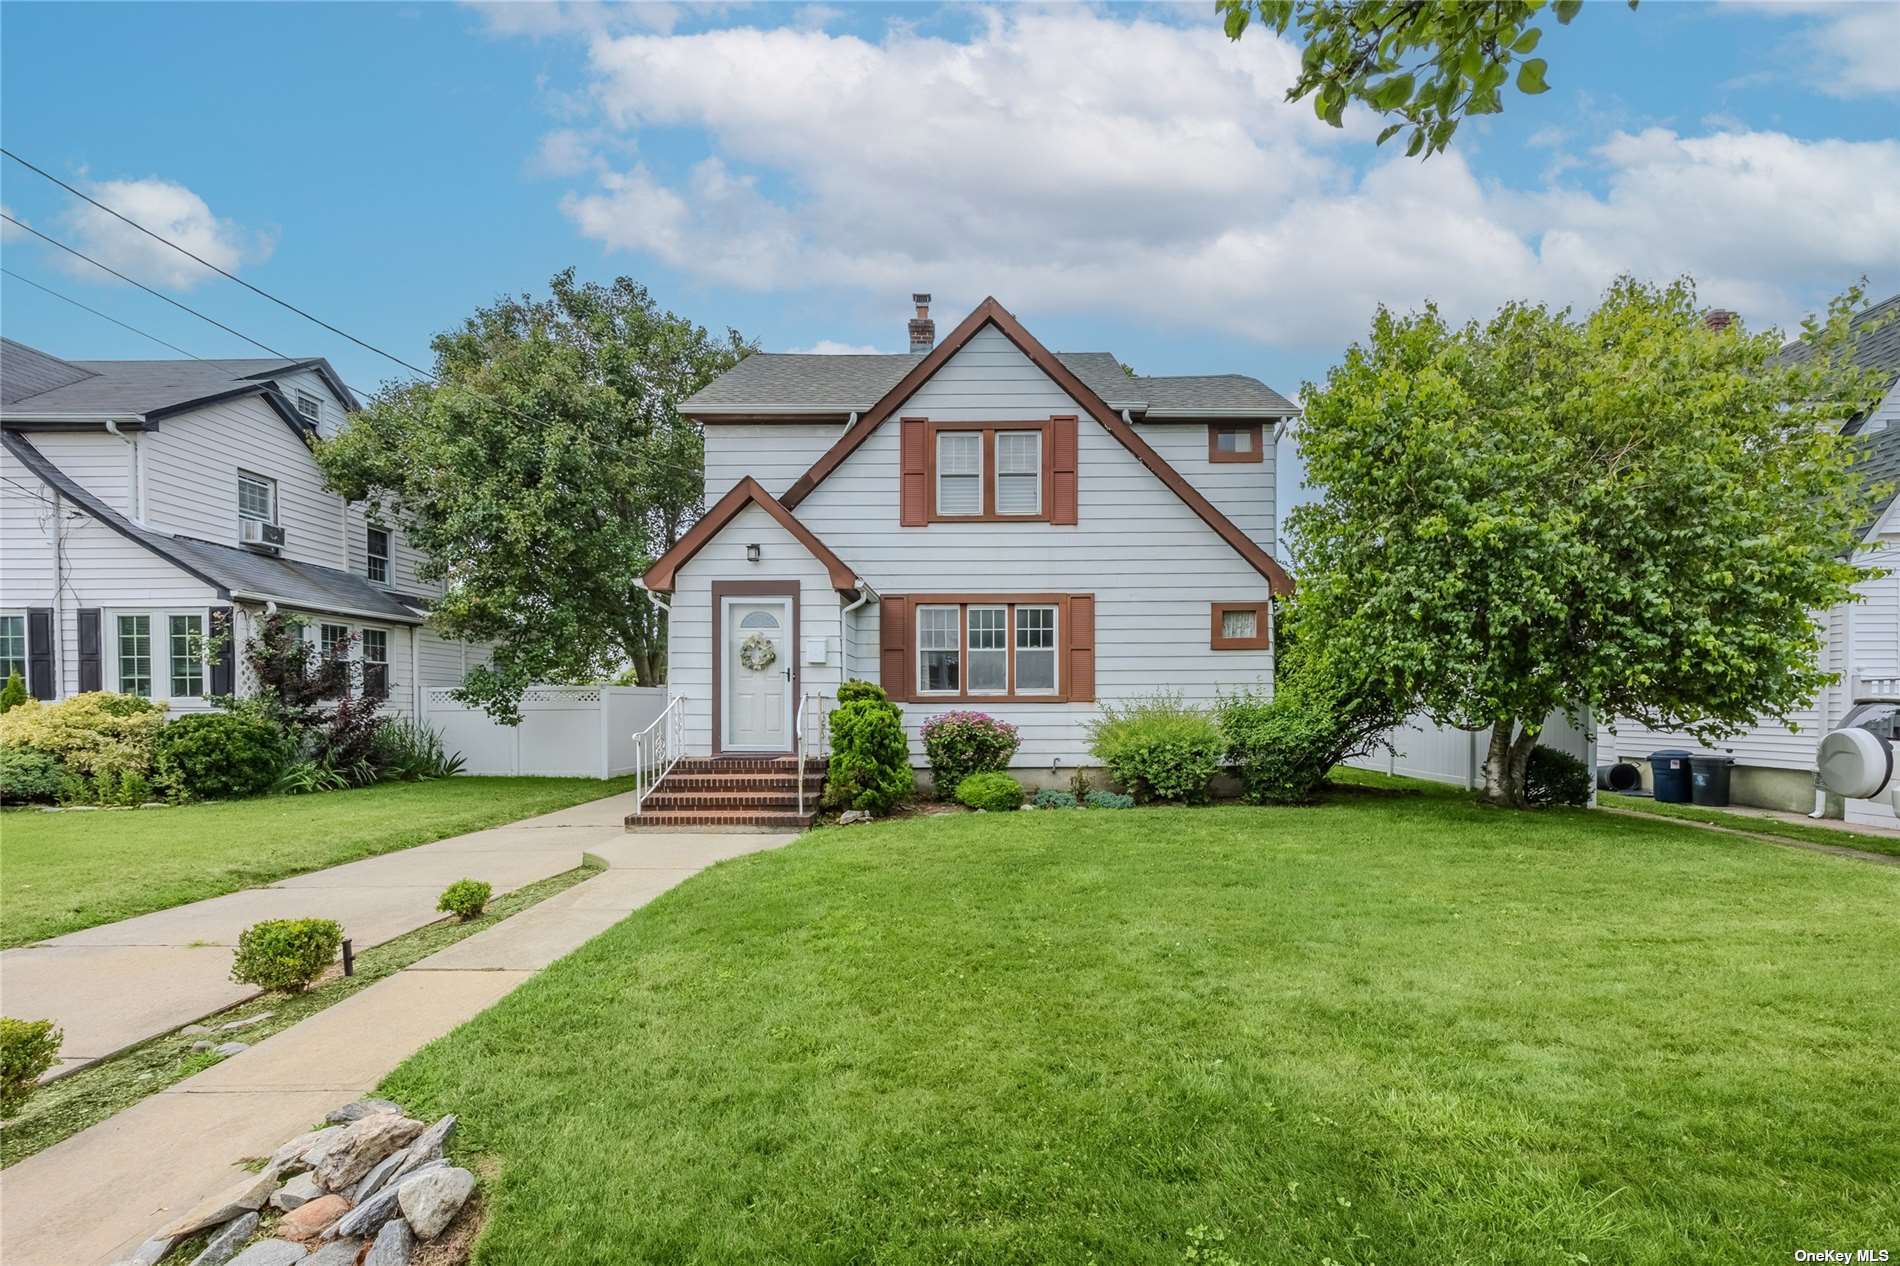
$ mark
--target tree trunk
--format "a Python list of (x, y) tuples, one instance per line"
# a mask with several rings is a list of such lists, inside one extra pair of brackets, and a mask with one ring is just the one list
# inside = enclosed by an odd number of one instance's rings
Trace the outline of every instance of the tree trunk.
[(1484, 765), (1484, 804), (1517, 809), (1528, 807), (1525, 785), (1529, 758), (1537, 743), (1539, 731), (1528, 727), (1520, 730), (1515, 717), (1497, 719), (1493, 724)]

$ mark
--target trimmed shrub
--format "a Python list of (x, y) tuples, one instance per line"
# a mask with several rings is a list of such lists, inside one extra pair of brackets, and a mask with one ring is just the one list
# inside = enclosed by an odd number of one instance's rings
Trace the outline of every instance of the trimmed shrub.
[(309, 918), (266, 920), (248, 927), (240, 934), (230, 978), (237, 982), (253, 984), (265, 989), (294, 993), (304, 990), (324, 972), (336, 956), (342, 941), (342, 927), (334, 920)]
[(938, 798), (949, 798), (972, 773), (1005, 771), (1019, 744), (1017, 728), (981, 712), (960, 710), (936, 715), (927, 720), (921, 728), (921, 735)]
[(273, 726), (252, 717), (230, 713), (183, 715), (160, 730), (155, 742), (156, 782), (173, 800), (247, 797), (267, 791), (288, 759), (288, 746), (283, 734)]
[(1213, 776), (1220, 771), (1226, 744), (1216, 719), (1204, 709), (1184, 704), (1180, 693), (1163, 691), (1119, 705), (1104, 705), (1101, 718), (1090, 725), (1093, 754), (1103, 763), (1111, 778), (1138, 799), (1191, 803), (1205, 802)]
[(482, 913), (492, 894), (490, 883), (470, 878), (464, 878), (449, 885), (441, 895), (437, 910), (455, 914), (464, 922), (474, 919)]
[(4, 714), (17, 706), (26, 702), (29, 697), (25, 684), (18, 671), (9, 674), (4, 687), (0, 687), (0, 714)]
[(1093, 809), (1133, 809), (1135, 802), (1134, 797), (1128, 794), (1099, 790), (1088, 792), (1086, 800), (1087, 807)]
[(1051, 788), (1044, 788), (1037, 791), (1031, 802), (1039, 809), (1072, 809), (1077, 807), (1078, 801), (1074, 793)]
[(1025, 797), (1024, 789), (1015, 779), (1005, 773), (994, 771), (971, 774), (956, 785), (956, 799), (970, 808), (989, 811), (1008, 811), (1020, 809)]
[(428, 726), (409, 718), (389, 720), (376, 730), (370, 758), (382, 780), (418, 781), (451, 777), (460, 773), (466, 762), (461, 752), (449, 756), (439, 734)]
[(1533, 806), (1583, 806), (1588, 804), (1592, 781), (1590, 771), (1584, 762), (1566, 753), (1538, 745), (1531, 753), (1526, 766), (1525, 793), (1526, 803)]
[(68, 775), (63, 764), (57, 757), (30, 747), (0, 744), (0, 803), (14, 804), (29, 803), (51, 804), (59, 800)]
[(135, 777), (148, 792), (156, 738), (164, 723), (164, 706), (133, 696), (104, 692), (85, 692), (49, 705), (30, 699), (0, 716), (0, 744), (31, 747), (59, 758), (67, 770), (101, 789), (100, 798), (108, 803), (122, 802), (121, 781)]
[(885, 813), (914, 794), (915, 784), (901, 713), (879, 686), (861, 681), (848, 681), (839, 688), (840, 706), (829, 714), (832, 754), (828, 768), (823, 803), (831, 809), (853, 809), (876, 814)]
[(1384, 744), (1384, 736), (1404, 719), (1405, 714), (1374, 681), (1359, 679), (1339, 657), (1330, 654), (1284, 655), (1279, 680), (1271, 697), (1247, 689), (1220, 698), (1216, 710), (1227, 747), (1227, 759), (1249, 801), (1265, 804), (1305, 803), (1313, 799), (1336, 764)]
[(12, 1117), (24, 1106), (37, 1086), (39, 1077), (55, 1064), (64, 1033), (49, 1020), (24, 1021), (0, 1016), (0, 1117)]

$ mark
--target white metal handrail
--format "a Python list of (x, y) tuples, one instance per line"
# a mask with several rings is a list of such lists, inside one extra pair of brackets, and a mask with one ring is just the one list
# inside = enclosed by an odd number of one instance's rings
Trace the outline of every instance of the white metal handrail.
[(826, 696), (817, 691), (809, 691), (801, 698), (796, 719), (796, 772), (798, 815), (802, 818), (805, 812), (805, 787), (810, 731), (814, 728), (807, 716), (815, 712), (818, 735), (818, 756), (822, 759), (827, 757), (827, 736), (828, 715), (824, 707)]
[(644, 730), (634, 735), (635, 788), (635, 814), (641, 813), (646, 798), (654, 790), (683, 755), (686, 745), (686, 707), (688, 695), (678, 694), (673, 696), (660, 716)]

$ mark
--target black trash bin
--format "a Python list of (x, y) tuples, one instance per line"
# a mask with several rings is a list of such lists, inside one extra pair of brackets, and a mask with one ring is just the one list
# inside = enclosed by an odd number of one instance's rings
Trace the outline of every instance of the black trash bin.
[(1694, 804), (1715, 807), (1727, 807), (1730, 802), (1730, 772), (1734, 761), (1732, 757), (1724, 755), (1696, 755), (1691, 758), (1691, 798)]
[(1653, 797), (1658, 802), (1691, 803), (1690, 751), (1676, 749), (1665, 749), (1650, 753), (1649, 762), (1651, 766)]

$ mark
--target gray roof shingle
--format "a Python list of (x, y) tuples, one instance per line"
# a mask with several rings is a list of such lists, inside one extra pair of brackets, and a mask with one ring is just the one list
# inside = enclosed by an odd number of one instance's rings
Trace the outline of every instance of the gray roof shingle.
[(322, 374), (350, 409), (356, 401), (323, 359), (137, 360), (63, 360), (7, 339), (0, 349), (0, 399), (13, 413), (146, 415), (160, 413), (213, 397), (256, 388), (275, 375), (308, 368)]
[(1287, 416), (1297, 412), (1297, 406), (1261, 381), (1244, 374), (1160, 377), (1138, 377), (1134, 381), (1146, 398), (1149, 414), (1247, 411), (1266, 416)]
[(1864, 540), (1894, 503), (1900, 487), (1900, 426), (1890, 426), (1861, 438), (1864, 449), (1855, 467), (1869, 483), (1889, 485), (1884, 494), (1876, 503), (1868, 520), (1856, 533), (1857, 540)]
[[(1881, 371), (1889, 387), (1900, 375), (1900, 295), (1895, 295), (1856, 314), (1852, 319), (1850, 327), (1855, 339), (1853, 362), (1860, 367)], [(1798, 364), (1813, 354), (1810, 344), (1797, 340), (1783, 347), (1776, 357), (1785, 364)]]

